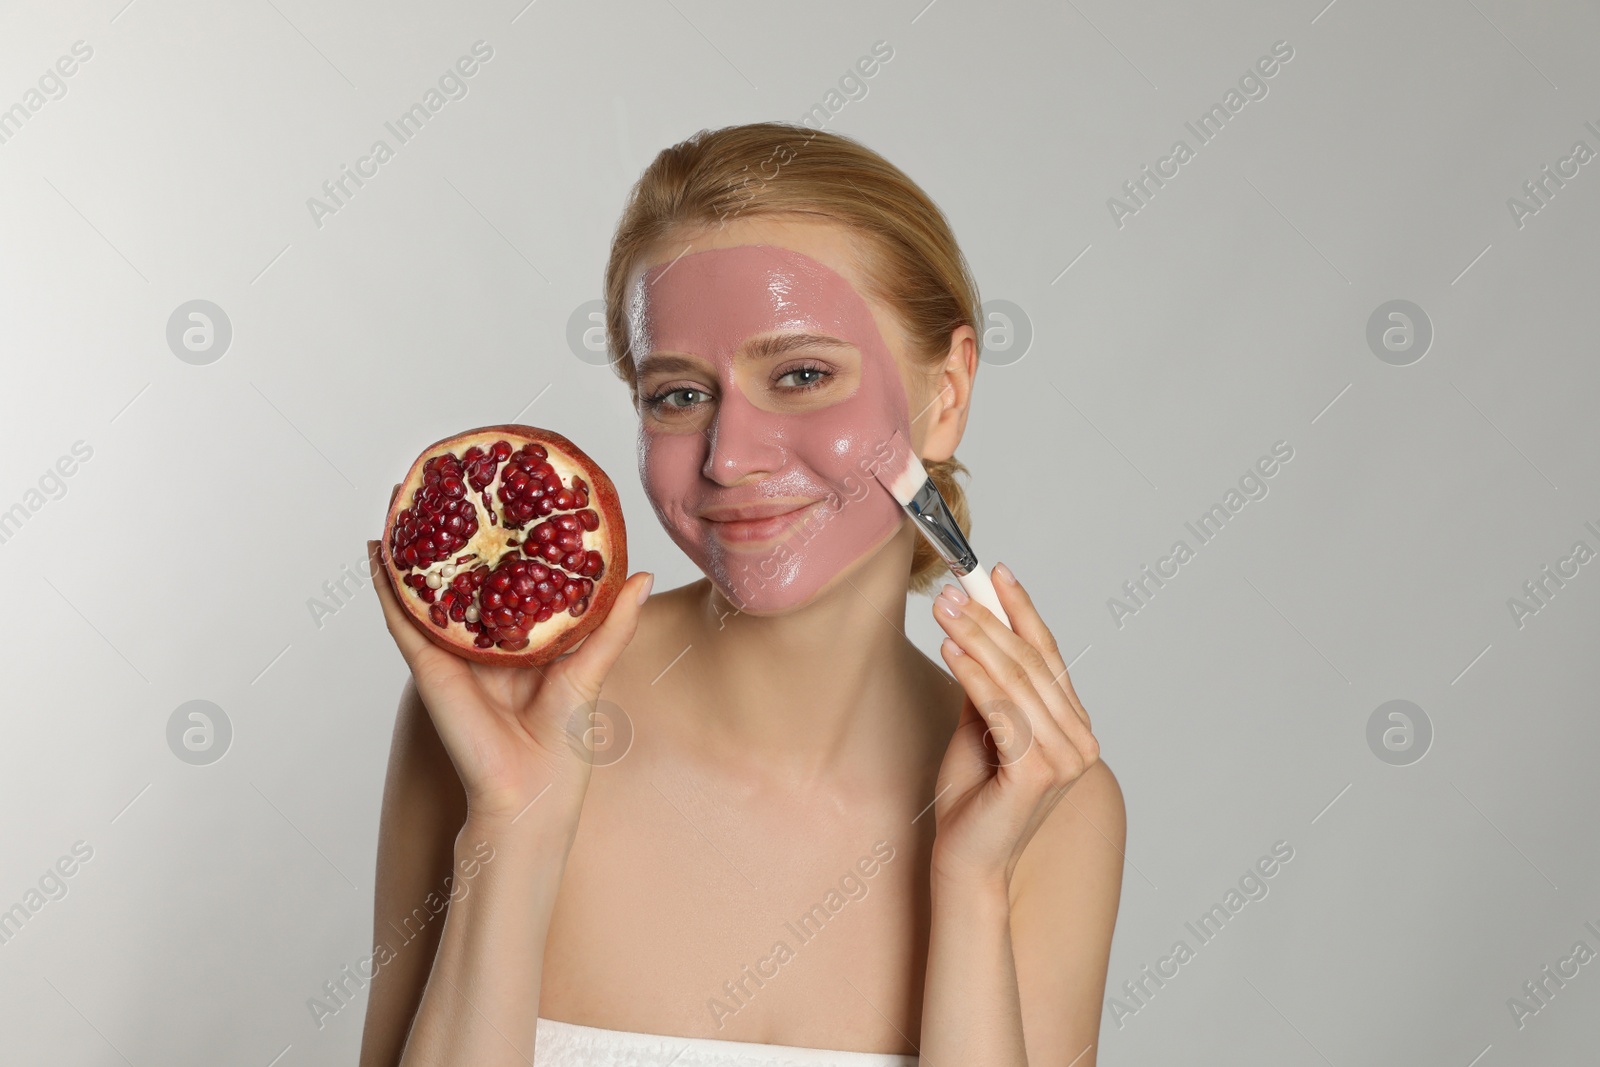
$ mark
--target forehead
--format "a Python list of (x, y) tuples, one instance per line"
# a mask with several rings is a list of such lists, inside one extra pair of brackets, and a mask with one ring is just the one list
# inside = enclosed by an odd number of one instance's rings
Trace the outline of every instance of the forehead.
[(761, 220), (737, 223), (687, 240), (665, 242), (637, 263), (630, 292), (628, 319), (636, 352), (641, 357), (653, 351), (686, 350), (711, 358), (727, 354), (744, 338), (754, 333), (800, 329), (829, 332), (861, 347), (895, 338), (897, 325), (891, 312), (865, 297), (859, 251), (846, 230), (836, 224)]

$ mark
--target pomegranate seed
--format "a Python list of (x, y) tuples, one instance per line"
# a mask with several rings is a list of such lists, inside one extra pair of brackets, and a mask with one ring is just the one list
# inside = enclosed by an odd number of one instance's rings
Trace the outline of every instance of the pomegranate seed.
[(550, 607), (546, 606), (540, 608), (535, 615), (535, 623), (543, 623), (553, 616), (553, 612)]
[(508, 442), (502, 440), (496, 442), (491, 446), (494, 457), (499, 461), (503, 461), (510, 457), (512, 453), (512, 448)]
[(430, 621), (442, 628), (447, 626), (447, 621), (445, 611), (437, 605), (430, 608), (429, 615)]
[(597, 530), (600, 524), (598, 513), (592, 510), (587, 509), (577, 513), (577, 518), (581, 526), (584, 530), (591, 531)]
[(569, 609), (569, 614), (574, 617), (578, 617), (584, 614), (588, 607), (589, 601), (587, 596), (576, 601)]
[(491, 647), (496, 643), (487, 634), (479, 633), (474, 642), (475, 647), (482, 649), (486, 649)]
[(434, 590), (424, 587), (418, 590), (419, 596), (426, 602), (430, 604), (434, 603), (436, 596)]
[(530, 641), (526, 636), (518, 640), (514, 641), (508, 640), (500, 640), (497, 646), (507, 651), (519, 651), (528, 647)]
[(454, 454), (446, 452), (424, 461), (423, 483), (398, 517), (392, 549), (396, 558), (412, 567), (429, 565), (461, 547), (477, 532), (478, 524), (476, 510), (465, 506), (465, 468)]

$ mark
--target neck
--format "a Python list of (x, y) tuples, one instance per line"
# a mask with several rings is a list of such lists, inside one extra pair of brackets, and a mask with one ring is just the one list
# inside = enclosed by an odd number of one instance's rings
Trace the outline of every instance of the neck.
[(906, 581), (916, 531), (905, 523), (884, 544), (842, 574), (803, 607), (777, 615), (757, 616), (740, 612), (706, 579), (691, 587), (694, 670), (684, 673), (704, 699), (696, 700), (698, 741), (715, 760), (731, 759), (800, 782), (861, 766), (882, 769), (883, 749), (906, 741), (910, 719), (927, 711), (924, 701), (938, 671), (905, 637)]

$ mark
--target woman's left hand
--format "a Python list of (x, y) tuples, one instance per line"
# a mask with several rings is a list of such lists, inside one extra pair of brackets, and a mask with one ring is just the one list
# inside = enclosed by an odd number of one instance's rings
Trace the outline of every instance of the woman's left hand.
[(993, 568), (993, 584), (1015, 631), (953, 585), (946, 585), (932, 607), (935, 618), (948, 635), (941, 647), (942, 657), (966, 693), (961, 716), (939, 771), (934, 806), (937, 827), (931, 868), (936, 884), (1007, 886), (1024, 848), (1070, 786), (1099, 759), (1099, 746), (1091, 731), (1090, 719), (1074, 690), (1056, 642), (1022, 586), (1002, 563)]

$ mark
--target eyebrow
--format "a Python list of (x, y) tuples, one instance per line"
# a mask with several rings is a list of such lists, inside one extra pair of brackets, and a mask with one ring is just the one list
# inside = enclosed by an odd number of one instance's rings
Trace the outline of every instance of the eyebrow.
[[(856, 347), (849, 342), (827, 335), (803, 333), (791, 333), (754, 339), (741, 346), (740, 353), (749, 358), (763, 360), (775, 359), (798, 349), (844, 349)], [(689, 372), (701, 369), (702, 363), (683, 355), (664, 354), (647, 356), (635, 369), (638, 374), (665, 372)]]

